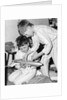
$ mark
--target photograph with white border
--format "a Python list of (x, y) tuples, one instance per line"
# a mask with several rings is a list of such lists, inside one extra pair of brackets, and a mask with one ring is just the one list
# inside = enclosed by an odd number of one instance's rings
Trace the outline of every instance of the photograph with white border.
[[(57, 78), (58, 73), (57, 64), (57, 30), (58, 32), (57, 23), (57, 18), (47, 18), (45, 19), (31, 19), (13, 20), (6, 20), (5, 23), (5, 85), (21, 85), (25, 83), (26, 84), (46, 83), (56, 82), (58, 81)], [(29, 30), (28, 34), (25, 35), (25, 33), (27, 29)], [(49, 38), (48, 40), (45, 35), (45, 33)], [(20, 27), (22, 27), (22, 33), (20, 28)], [(24, 30), (26, 26), (26, 30), (24, 32)], [(30, 27), (30, 31), (29, 29), (28, 27)], [(22, 61), (20, 60), (21, 58), (22, 60)], [(18, 61), (19, 59), (20, 61), (20, 62)], [(32, 33), (31, 31), (32, 29)], [(33, 33), (34, 31), (34, 35)], [(50, 44), (50, 48), (49, 46)], [(32, 34), (29, 34), (30, 33)]]
[[(48, 96), (61, 95), (61, 7), (60, 5), (44, 6), (36, 5), (28, 6), (30, 5), (26, 6), (10, 6), (2, 7), (1, 10), (1, 97), (4, 98), (16, 98), (33, 97)], [(57, 40), (56, 45), (54, 41), (54, 46), (53, 43), (52, 36), (56, 41)], [(27, 45), (28, 48), (24, 47), (23, 49), (24, 44)], [(22, 52), (24, 52), (23, 55), (23, 61), (22, 58)], [(55, 59), (53, 57), (55, 52)], [(57, 62), (56, 64), (54, 60), (57, 60)], [(55, 46), (55, 51), (53, 49)], [(24, 50), (27, 49), (28, 51)], [(47, 35), (48, 33), (49, 35), (49, 36)], [(40, 54), (42, 55), (37, 55)], [(57, 55), (56, 53), (57, 51)], [(30, 53), (30, 57), (29, 55)], [(57, 63), (57, 67), (56, 65)]]

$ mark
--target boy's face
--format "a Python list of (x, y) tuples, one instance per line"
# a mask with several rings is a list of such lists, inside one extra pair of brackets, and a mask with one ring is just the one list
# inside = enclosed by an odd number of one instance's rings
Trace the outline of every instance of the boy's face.
[(24, 34), (27, 38), (28, 37), (33, 36), (33, 32), (32, 27), (30, 27), (28, 26)]
[(19, 30), (21, 35), (23, 35), (27, 37), (29, 37), (33, 35), (32, 27), (28, 27), (30, 26), (26, 27), (22, 27), (24, 28), (20, 27), (17, 29)]
[(28, 44), (24, 44), (24, 45), (20, 47), (21, 52), (25, 52), (26, 53), (29, 49), (29, 45)]
[(20, 34), (20, 35), (24, 35), (25, 30), (26, 32), (26, 27), (19, 27), (18, 30)]

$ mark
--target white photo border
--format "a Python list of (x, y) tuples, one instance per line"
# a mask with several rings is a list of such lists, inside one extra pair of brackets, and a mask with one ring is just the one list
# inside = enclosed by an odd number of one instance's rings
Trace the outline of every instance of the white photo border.
[[(21, 98), (19, 99), (23, 98), (32, 97), (37, 97), (52, 96), (56, 96), (61, 95), (61, 68), (62, 70), (61, 66), (62, 68), (61, 61), (61, 5), (46, 5), (48, 6), (44, 5), (46, 6), (42, 5), (44, 6), (40, 5), (42, 6), (38, 5), (31, 5), (33, 6), (29, 5), (31, 6), (14, 6), (10, 7), (12, 6), (1, 7), (1, 71), (0, 69), (1, 73), (0, 71), (1, 75), (1, 97), (2, 99), (15, 98)], [(5, 86), (5, 77), (4, 72), (5, 74), (4, 59), (5, 43), (5, 20), (9, 20), (24, 19), (38, 19), (40, 18), (57, 18), (58, 20), (58, 82), (56, 83), (51, 83), (39, 84), (35, 84), (21, 85), (17, 86), (19, 85), (15, 85)]]

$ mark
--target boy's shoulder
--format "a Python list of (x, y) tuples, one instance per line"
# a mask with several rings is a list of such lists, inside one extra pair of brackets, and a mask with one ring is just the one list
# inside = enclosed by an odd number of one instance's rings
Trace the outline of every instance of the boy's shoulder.
[(39, 33), (37, 32), (42, 33), (48, 33), (54, 36), (55, 35), (57, 35), (57, 30), (49, 26), (45, 25), (35, 25), (34, 28), (35, 32)]
[(34, 25), (34, 29), (37, 30), (43, 29), (44, 30), (48, 30), (55, 31), (57, 30), (47, 25)]

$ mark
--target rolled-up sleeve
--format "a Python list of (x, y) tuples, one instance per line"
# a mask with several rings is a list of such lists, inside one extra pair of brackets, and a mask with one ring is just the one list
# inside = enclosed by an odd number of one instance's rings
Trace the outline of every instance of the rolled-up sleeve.
[(39, 37), (41, 43), (45, 44), (44, 49), (42, 51), (43, 53), (48, 54), (49, 54), (52, 48), (53, 47), (52, 42), (49, 36), (47, 35), (49, 34), (44, 31), (38, 31), (37, 33)]
[(39, 40), (37, 35), (36, 35), (32, 38), (33, 44), (33, 45), (31, 49), (30, 48), (30, 52), (36, 52), (36, 51), (39, 47)]

